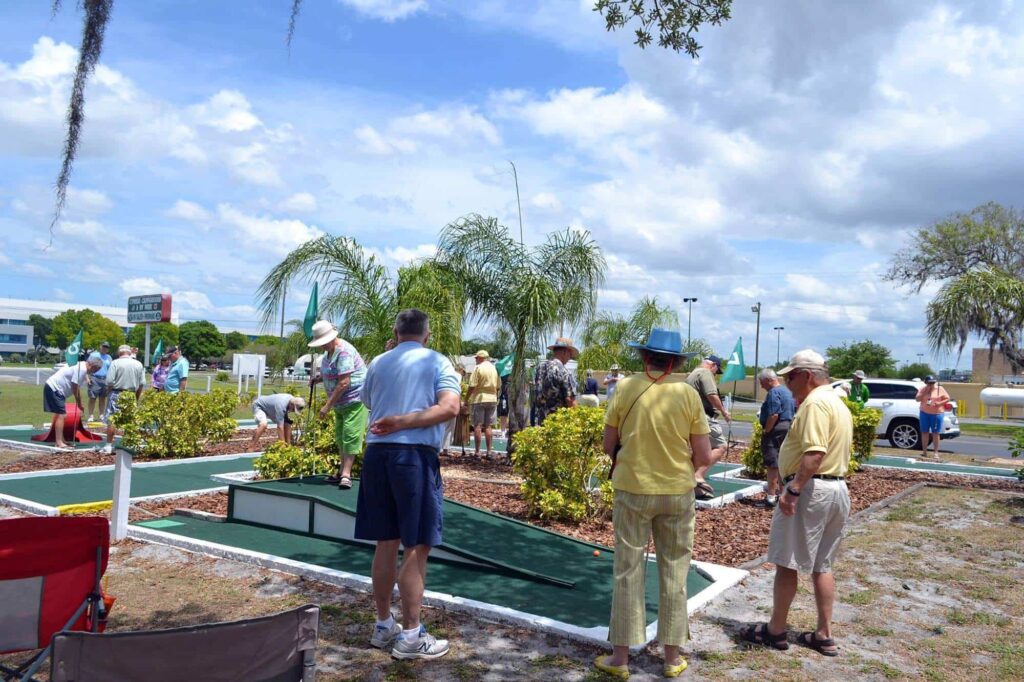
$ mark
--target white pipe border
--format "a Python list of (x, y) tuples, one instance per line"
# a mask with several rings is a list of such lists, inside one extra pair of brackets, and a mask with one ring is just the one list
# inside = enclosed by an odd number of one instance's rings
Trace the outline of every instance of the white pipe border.
[(764, 484), (760, 482), (752, 482), (752, 485), (730, 493), (716, 497), (710, 500), (695, 500), (695, 506), (701, 509), (722, 507), (726, 505), (737, 501), (744, 498), (752, 496), (764, 491)]
[[(246, 458), (253, 459), (263, 454), (262, 452), (247, 452), (234, 454), (164, 460), (147, 462), (133, 463), (133, 469), (179, 465), (196, 462), (223, 461), (238, 458)], [(0, 475), (0, 481), (58, 475), (107, 471), (113, 471), (114, 465), (110, 464), (85, 467), (43, 470), (28, 472), (19, 472)]]

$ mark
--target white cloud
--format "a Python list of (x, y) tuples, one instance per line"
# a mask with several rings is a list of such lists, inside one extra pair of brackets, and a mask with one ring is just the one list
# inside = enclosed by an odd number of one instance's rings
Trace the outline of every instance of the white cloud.
[(221, 90), (199, 105), (195, 105), (189, 109), (195, 120), (201, 124), (213, 127), (222, 132), (243, 132), (251, 130), (261, 125), (259, 118), (252, 113), (250, 103), (242, 93), (235, 90)]
[(296, 219), (278, 219), (248, 215), (228, 204), (220, 204), (217, 208), (220, 220), (235, 231), (236, 235), (243, 240), (244, 248), (254, 247), (276, 254), (283, 254), (310, 240), (317, 238), (325, 234), (315, 226), (310, 226)]
[(51, 278), (57, 275), (49, 268), (33, 263), (24, 263), (18, 268), (21, 273), (34, 277)]
[(63, 302), (67, 302), (73, 300), (74, 296), (69, 292), (63, 289), (58, 287), (53, 289), (52, 295), (56, 299)]
[(161, 293), (170, 293), (170, 289), (162, 285), (151, 277), (134, 277), (120, 281), (119, 286), (125, 296), (129, 297), (131, 296)]
[(469, 107), (461, 106), (421, 112), (412, 115), (395, 118), (390, 123), (389, 130), (400, 136), (419, 137), (429, 137), (447, 139), (457, 138), (462, 139), (477, 137), (492, 145), (500, 145), (501, 137), (496, 127), (486, 118)]
[(279, 186), (283, 184), (280, 176), (274, 163), (269, 159), (268, 148), (264, 143), (256, 142), (245, 147), (237, 147), (227, 150), (226, 155), (229, 166), (235, 175), (253, 184), (265, 186)]
[(197, 291), (177, 291), (172, 294), (174, 304), (184, 306), (194, 311), (207, 311), (213, 309), (213, 304), (205, 293)]
[(354, 136), (359, 144), (360, 150), (367, 154), (380, 155), (387, 155), (395, 153), (411, 153), (416, 151), (416, 144), (412, 140), (402, 139), (395, 137), (387, 138), (370, 125), (362, 125), (354, 131)]
[(164, 212), (165, 216), (195, 223), (204, 223), (209, 221), (212, 217), (210, 213), (197, 203), (185, 200), (178, 199), (172, 207)]
[(96, 238), (100, 237), (104, 228), (102, 224), (94, 220), (76, 221), (62, 220), (57, 227), (57, 232), (70, 237), (77, 237)]
[(367, 16), (390, 22), (402, 19), (424, 10), (428, 7), (426, 0), (341, 0), (342, 3)]
[(552, 193), (547, 192), (543, 192), (537, 194), (530, 198), (529, 202), (529, 206), (545, 212), (557, 212), (562, 210), (562, 205), (557, 196)]
[(300, 192), (292, 195), (280, 203), (278, 207), (280, 211), (297, 212), (314, 212), (317, 208), (317, 202), (315, 197), (311, 194), (307, 192)]
[(66, 213), (70, 215), (97, 215), (110, 211), (114, 203), (101, 191), (68, 187)]

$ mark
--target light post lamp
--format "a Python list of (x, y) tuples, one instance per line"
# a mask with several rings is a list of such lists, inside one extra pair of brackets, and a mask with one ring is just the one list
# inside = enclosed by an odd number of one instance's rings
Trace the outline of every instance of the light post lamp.
[(917, 353), (918, 361), (919, 365), (923, 363), (923, 359), (924, 353)]
[(776, 364), (778, 365), (780, 362), (780, 347), (781, 331), (785, 329), (783, 326), (777, 326), (773, 328), (777, 333), (777, 357)]
[(692, 310), (692, 304), (699, 300), (695, 297), (683, 297), (683, 302), (688, 304), (688, 323), (687, 327), (688, 329), (687, 340), (688, 346), (691, 340), (691, 332)]
[(758, 382), (756, 379), (756, 374), (759, 363), (759, 340), (760, 324), (761, 302), (757, 302), (754, 306), (751, 307), (751, 311), (756, 314), (755, 354), (755, 378), (753, 382), (753, 398), (755, 403), (757, 402), (758, 390)]

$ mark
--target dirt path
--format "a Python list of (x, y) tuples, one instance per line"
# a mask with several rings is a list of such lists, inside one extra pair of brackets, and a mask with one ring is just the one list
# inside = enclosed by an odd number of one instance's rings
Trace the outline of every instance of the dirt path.
[[(740, 624), (765, 618), (770, 604), (772, 570), (759, 569), (742, 585), (694, 619), (688, 679), (855, 680), (1024, 680), (1024, 595), (1019, 588), (1024, 571), (1024, 529), (1008, 520), (1024, 513), (1024, 497), (991, 492), (927, 488), (893, 507), (854, 519), (837, 570), (836, 634), (843, 655), (831, 660), (795, 645), (787, 653), (748, 648), (732, 639)], [(433, 609), (426, 610), (425, 621), (433, 633), (453, 639), (452, 654), (435, 662), (397, 662), (366, 644), (373, 613), (368, 595), (298, 579), (284, 574), (153, 545), (128, 542), (113, 548), (108, 590), (119, 598), (110, 620), (110, 630), (165, 627), (264, 614), (310, 602), (323, 605), (319, 680), (602, 680), (589, 664), (602, 649)], [(650, 648), (633, 659), (633, 680), (661, 680), (659, 656)], [(804, 580), (791, 619), (792, 629), (807, 629), (813, 622), (813, 599)]]

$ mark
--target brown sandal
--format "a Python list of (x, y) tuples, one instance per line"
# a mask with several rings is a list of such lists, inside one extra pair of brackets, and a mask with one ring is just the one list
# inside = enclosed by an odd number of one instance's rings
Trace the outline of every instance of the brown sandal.
[(839, 655), (838, 648), (832, 638), (819, 639), (814, 631), (803, 632), (797, 637), (797, 641), (801, 644), (816, 651), (825, 656), (834, 657)]
[(784, 651), (789, 649), (789, 645), (786, 631), (774, 635), (769, 632), (767, 622), (764, 623), (752, 624), (742, 630), (740, 634), (743, 640), (751, 643), (770, 647), (775, 649)]

